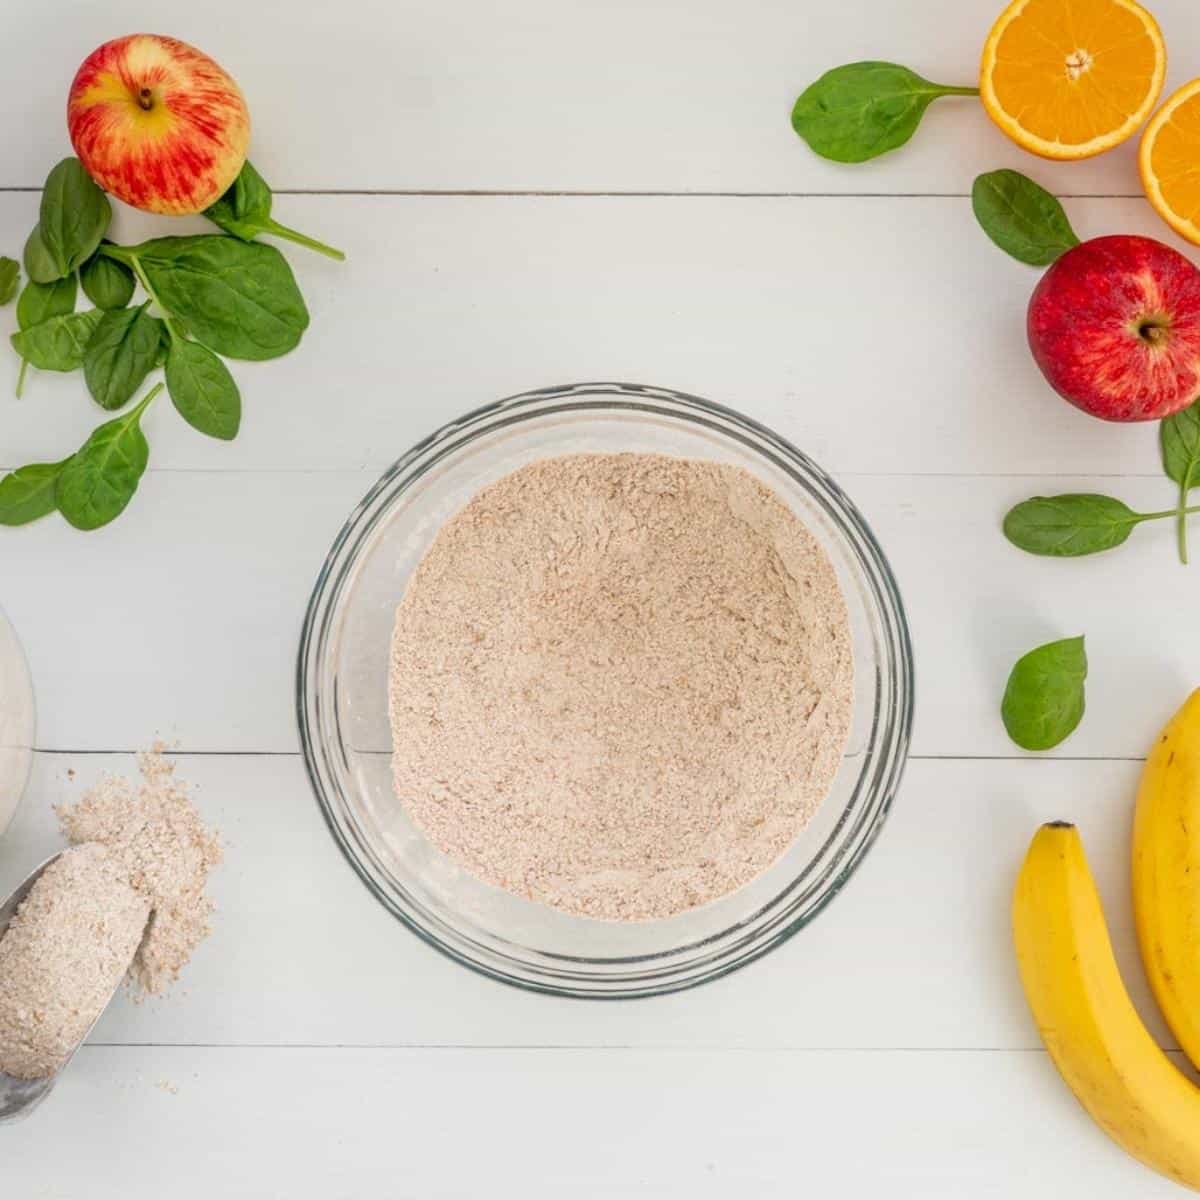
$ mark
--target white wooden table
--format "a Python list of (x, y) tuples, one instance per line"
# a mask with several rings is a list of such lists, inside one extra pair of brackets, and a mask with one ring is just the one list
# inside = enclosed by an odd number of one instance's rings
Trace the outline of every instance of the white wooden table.
[[(1145, 529), (1115, 555), (1061, 564), (1020, 556), (997, 531), (1005, 507), (1033, 493), (1088, 487), (1158, 508), (1174, 501), (1158, 469), (1154, 427), (1112, 428), (1079, 415), (1049, 394), (1024, 347), (1023, 310), (1036, 274), (1003, 257), (975, 227), (966, 195), (977, 171), (1017, 165), (1063, 194), (1081, 235), (1140, 230), (1170, 240), (1139, 194), (1131, 146), (1074, 167), (1038, 163), (1007, 144), (972, 100), (936, 103), (913, 145), (872, 165), (843, 169), (814, 158), (788, 126), (794, 95), (825, 68), (860, 57), (894, 58), (944, 82), (969, 82), (999, 0), (608, 0), (344, 0), (315, 6), (283, 0), (40, 1), (6, 12), (0, 252), (20, 251), (46, 169), (68, 150), (62, 111), (74, 66), (99, 41), (149, 24), (203, 46), (238, 77), (252, 106), (255, 162), (280, 191), (279, 217), (347, 249), (345, 266), (289, 250), (314, 318), (301, 348), (283, 361), (237, 367), (247, 407), (242, 435), (227, 447), (197, 436), (161, 404), (148, 417), (152, 467), (130, 512), (107, 530), (83, 537), (56, 520), (0, 535), (0, 598), (27, 647), (40, 705), (39, 753), (22, 812), (0, 847), (0, 893), (58, 841), (50, 808), (161, 735), (178, 743), (180, 768), (230, 847), (214, 886), (221, 913), (181, 990), (160, 1003), (115, 1003), (51, 1102), (30, 1122), (0, 1131), (0, 1195), (20, 1200), (530, 1196), (1155, 1197), (1175, 1194), (1095, 1131), (1042, 1053), (1017, 984), (1006, 928), (1009, 887), (1035, 824), (1059, 816), (1081, 824), (1133, 994), (1159, 1034), (1133, 946), (1125, 853), (1138, 758), (1200, 672), (1200, 567), (1178, 567), (1168, 529)], [(725, 402), (776, 428), (834, 472), (874, 524), (904, 590), (918, 653), (918, 712), (911, 764), (886, 830), (849, 888), (814, 925), (749, 970), (682, 996), (622, 1005), (534, 998), (477, 977), (425, 948), (367, 895), (326, 834), (303, 773), (293, 715), (293, 661), (302, 612), (322, 556), (350, 508), (387, 464), (445, 419), (507, 393), (593, 377), (664, 384)], [(1013, 751), (996, 714), (1008, 665), (1034, 643), (1086, 631), (1092, 661), (1088, 717), (1066, 746), (1035, 761)], [(0, 467), (60, 455), (79, 444), (96, 419), (78, 379), (37, 374), (21, 403), (7, 397), (16, 363), (0, 363)], [(1200, 73), (1200, 25), (1188, 0), (1154, 0), (1172, 57), (1168, 87)], [(123, 211), (117, 236), (135, 237), (152, 223)]]

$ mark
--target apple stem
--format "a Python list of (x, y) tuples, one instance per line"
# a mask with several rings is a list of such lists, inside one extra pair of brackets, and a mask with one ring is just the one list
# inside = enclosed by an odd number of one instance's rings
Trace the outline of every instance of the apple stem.
[(293, 242), (338, 261), (344, 261), (346, 256), (344, 252), (301, 233), (274, 220), (269, 218), (263, 231)]
[(142, 87), (138, 94), (138, 104), (144, 110), (149, 111), (153, 106), (153, 91), (148, 87)]

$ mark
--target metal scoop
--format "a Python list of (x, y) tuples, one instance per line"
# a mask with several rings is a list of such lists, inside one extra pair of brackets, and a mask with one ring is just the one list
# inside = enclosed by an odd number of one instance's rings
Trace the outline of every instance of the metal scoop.
[[(0, 1071), (0, 1124), (18, 1120), (30, 1114), (49, 1094), (83, 1042), (87, 1040), (96, 1023), (94, 1021), (67, 1058), (56, 1071), (47, 1077), (31, 1080), (17, 1079)], [(0, 905), (0, 939), (4, 936), (10, 922), (37, 880), (47, 868), (61, 856), (61, 852), (42, 862)], [(113, 995), (120, 985), (119, 981)]]

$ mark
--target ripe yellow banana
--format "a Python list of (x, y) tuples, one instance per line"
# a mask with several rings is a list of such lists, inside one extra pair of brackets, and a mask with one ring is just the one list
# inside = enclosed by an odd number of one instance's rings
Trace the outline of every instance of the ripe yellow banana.
[(1055, 1064), (1081, 1103), (1106, 1133), (1134, 1157), (1177, 1182), (1200, 1190), (1200, 1091), (1175, 1067), (1144, 1027), (1119, 976), (1098, 894), (1075, 826), (1058, 822), (1043, 826), (1034, 837), (1016, 884), (1013, 902), (1013, 933), (1022, 982), (1040, 1033)]
[(1142, 958), (1156, 1001), (1180, 1045), (1194, 1064), (1200, 1065), (1200, 692), (1195, 690), (1163, 731), (1147, 758), (1138, 794), (1134, 825), (1132, 877), (1135, 920)]

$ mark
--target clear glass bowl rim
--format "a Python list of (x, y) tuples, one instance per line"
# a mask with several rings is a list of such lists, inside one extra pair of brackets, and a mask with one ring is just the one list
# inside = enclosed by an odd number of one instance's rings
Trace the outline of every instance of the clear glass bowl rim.
[[(914, 664), (911, 637), (898, 585), (880, 545), (862, 515), (834, 480), (804, 453), (772, 430), (735, 410), (691, 394), (656, 386), (603, 380), (548, 387), (509, 396), (470, 411), (422, 439), (388, 468), (349, 515), (320, 568), (305, 614), (297, 655), (296, 710), (305, 768), (326, 825), (350, 866), (380, 903), (429, 946), (481, 975), (525, 990), (571, 998), (634, 999), (677, 992), (720, 978), (768, 953), (814, 919), (842, 889), (877, 838), (893, 803), (908, 755), (914, 710)], [(636, 964), (658, 959), (656, 955), (602, 961), (626, 963), (635, 968), (626, 977), (610, 976), (623, 987), (592, 988), (586, 976), (564, 968), (559, 979), (496, 962), (497, 952), (454, 930), (456, 944), (414, 917), (372, 873), (340, 818), (324, 774), (328, 754), (319, 736), (321, 699), (317, 687), (323, 647), (340, 592), (361, 548), (387, 510), (372, 508), (386, 491), (398, 495), (442, 457), (438, 450), (461, 448), (498, 427), (545, 414), (582, 409), (630, 410), (686, 419), (733, 438), (779, 466), (811, 495), (853, 547), (883, 626), (891, 686), (889, 703), (877, 703), (870, 746), (875, 770), (861, 774), (847, 808), (825, 845), (836, 839), (860, 794), (869, 793), (849, 842), (825, 871), (825, 887), (801, 912), (794, 903), (748, 941), (737, 941), (683, 973), (636, 969)]]

